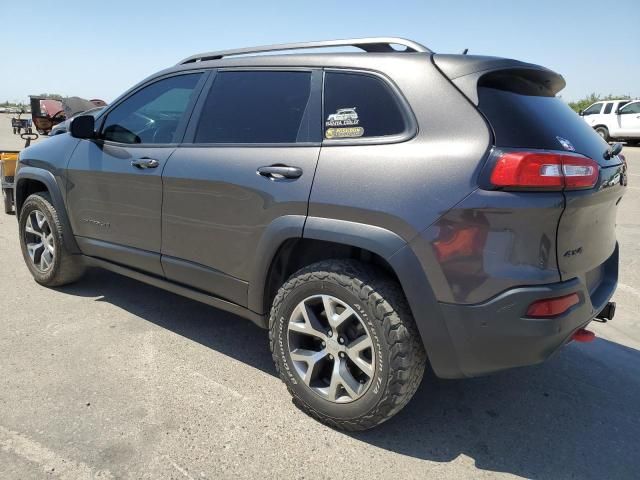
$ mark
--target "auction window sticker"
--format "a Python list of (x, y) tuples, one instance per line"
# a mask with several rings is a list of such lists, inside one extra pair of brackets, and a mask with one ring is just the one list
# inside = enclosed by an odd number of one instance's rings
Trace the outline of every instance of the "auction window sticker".
[(325, 138), (330, 139), (353, 138), (363, 137), (364, 133), (364, 128), (360, 124), (360, 120), (355, 107), (346, 107), (342, 108), (338, 108), (335, 113), (329, 114), (325, 122)]

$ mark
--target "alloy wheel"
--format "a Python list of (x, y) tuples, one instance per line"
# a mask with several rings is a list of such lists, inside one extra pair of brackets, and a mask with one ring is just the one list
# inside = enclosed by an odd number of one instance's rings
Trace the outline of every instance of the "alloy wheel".
[(376, 370), (374, 345), (370, 334), (361, 318), (354, 309), (338, 298), (328, 295), (317, 295), (306, 298), (297, 305), (293, 311), (288, 324), (288, 340), (289, 354), (294, 367), (300, 378), (309, 388), (324, 399), (337, 403), (349, 403), (361, 397), (370, 386)]
[(53, 232), (45, 215), (40, 210), (34, 210), (30, 212), (25, 224), (24, 235), (24, 239), (27, 251), (33, 265), (40, 271), (45, 272), (49, 270), (53, 267), (55, 256), (55, 248)]

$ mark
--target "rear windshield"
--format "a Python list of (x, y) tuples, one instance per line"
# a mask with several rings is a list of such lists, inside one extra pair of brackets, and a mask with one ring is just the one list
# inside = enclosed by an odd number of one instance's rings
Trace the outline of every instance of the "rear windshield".
[(601, 162), (607, 145), (584, 120), (571, 110), (563, 100), (557, 97), (547, 96), (526, 95), (488, 87), (478, 87), (479, 103), (478, 107), (488, 120), (494, 130), (496, 146), (505, 147), (546, 149), (557, 150), (570, 150), (571, 145), (577, 152)]

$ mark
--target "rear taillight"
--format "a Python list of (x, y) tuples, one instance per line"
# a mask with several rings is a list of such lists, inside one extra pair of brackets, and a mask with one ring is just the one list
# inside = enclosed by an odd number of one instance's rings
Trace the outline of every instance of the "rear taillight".
[(550, 152), (520, 151), (509, 151), (500, 153), (494, 165), (490, 179), (492, 185), (504, 189), (533, 189), (552, 190), (592, 188), (596, 183), (599, 176), (599, 165), (594, 161), (581, 155)]
[(581, 301), (577, 293), (573, 293), (565, 296), (538, 300), (529, 305), (526, 316), (536, 318), (554, 317), (563, 313)]

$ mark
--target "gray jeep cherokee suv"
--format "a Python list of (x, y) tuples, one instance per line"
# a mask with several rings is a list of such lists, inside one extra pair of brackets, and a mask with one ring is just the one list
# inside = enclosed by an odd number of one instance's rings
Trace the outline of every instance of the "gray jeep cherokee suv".
[[(626, 162), (555, 95), (566, 84), (560, 75), (540, 66), (503, 58), (436, 54), (416, 42), (393, 37), (269, 46), (196, 55), (139, 83), (98, 115), (75, 117), (69, 132), (23, 150), (16, 177), (16, 207), (23, 258), (38, 283), (55, 287), (77, 280), (86, 266), (102, 267), (234, 313), (268, 329), (275, 365), (299, 408), (331, 426), (350, 430), (367, 429), (387, 420), (408, 402), (420, 384), (427, 362), (438, 377), (459, 379), (541, 362), (569, 341), (589, 338), (584, 328), (593, 318), (611, 319), (618, 267), (618, 249), (615, 236), (616, 209), (626, 188)], [(272, 55), (267, 52), (349, 45), (364, 52)]]

